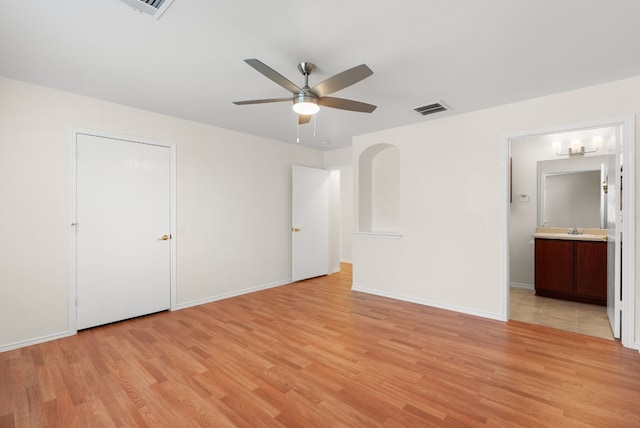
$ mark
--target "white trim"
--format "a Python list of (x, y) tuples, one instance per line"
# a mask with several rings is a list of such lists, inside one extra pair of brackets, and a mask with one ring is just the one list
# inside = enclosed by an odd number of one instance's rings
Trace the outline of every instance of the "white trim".
[(247, 288), (242, 290), (231, 292), (221, 294), (178, 304), (171, 310), (178, 310), (222, 300), (247, 294), (272, 288), (284, 285), (291, 284), (292, 280), (288, 280), (280, 282), (276, 282), (254, 287)]
[(71, 128), (69, 136), (70, 173), (71, 197), (69, 203), (69, 232), (68, 237), (70, 245), (69, 256), (69, 279), (68, 302), (68, 335), (77, 334), (77, 309), (76, 305), (77, 291), (77, 273), (76, 269), (77, 263), (76, 255), (77, 253), (76, 230), (75, 226), (77, 221), (76, 210), (77, 184), (77, 174), (76, 155), (77, 149), (76, 138), (78, 133), (75, 128)]
[(511, 140), (518, 138), (541, 136), (549, 134), (604, 127), (620, 126), (622, 130), (622, 148), (624, 168), (623, 202), (623, 220), (622, 225), (625, 242), (625, 249), (622, 254), (622, 273), (623, 281), (622, 288), (623, 302), (621, 326), (622, 334), (621, 341), (622, 345), (629, 348), (638, 349), (639, 344), (635, 342), (635, 300), (635, 251), (636, 247), (635, 216), (635, 115), (630, 115), (587, 122), (505, 134), (503, 138), (504, 181), (503, 192), (503, 204), (502, 215), (506, 217), (504, 222), (505, 226), (502, 231), (502, 245), (505, 250), (502, 263), (503, 276), (502, 309), (505, 320), (509, 319), (509, 192), (509, 164)]
[(170, 244), (171, 257), (170, 262), (170, 311), (176, 310), (177, 302), (177, 229), (177, 165), (176, 160), (177, 156), (177, 147), (175, 143), (172, 143), (167, 145), (171, 151), (171, 173), (171, 184), (170, 182), (171, 189), (170, 226), (171, 236), (172, 238)]
[(512, 139), (524, 137), (533, 137), (544, 136), (548, 134), (562, 133), (574, 131), (599, 128), (604, 127), (608, 127), (628, 124), (628, 119), (633, 123), (635, 122), (634, 115), (628, 115), (626, 116), (616, 117), (608, 119), (602, 119), (567, 125), (561, 125), (555, 126), (532, 130), (515, 132), (504, 134), (503, 140), (508, 141)]
[(503, 208), (500, 212), (500, 216), (499, 220), (504, 226), (502, 239), (497, 240), (500, 242), (500, 258), (499, 256), (500, 269), (502, 273), (501, 278), (503, 285), (501, 288), (500, 297), (502, 300), (500, 320), (507, 322), (510, 318), (510, 292), (509, 288), (510, 282), (510, 257), (509, 232), (510, 228), (511, 172), (511, 149), (510, 138), (503, 137), (503, 143), (501, 147), (501, 154), (503, 162), (503, 184), (501, 188), (501, 199), (504, 204)]
[(54, 340), (60, 339), (71, 336), (76, 333), (63, 332), (59, 332), (22, 341), (7, 344), (0, 347), (0, 353), (17, 349), (38, 344)]
[(502, 321), (501, 314), (497, 314), (478, 311), (466, 308), (444, 304), (438, 302), (391, 293), (359, 286), (352, 286), (352, 291), (360, 292), (378, 296), (422, 305), (451, 311), (479, 317)]
[(340, 259), (340, 263), (344, 263), (353, 264), (353, 260), (351, 259)]
[(76, 210), (77, 186), (77, 165), (76, 161), (77, 143), (77, 136), (81, 134), (120, 140), (170, 148), (171, 187), (170, 220), (171, 247), (170, 270), (170, 310), (175, 310), (177, 305), (176, 244), (177, 232), (176, 209), (176, 170), (176, 144), (152, 139), (131, 136), (89, 129), (71, 127), (70, 132), (70, 149), (71, 171), (70, 178), (71, 182), (70, 219), (70, 230), (69, 235), (70, 243), (69, 276), (70, 280), (69, 289), (68, 331), (66, 335), (72, 335), (77, 333), (77, 315), (76, 300), (77, 292), (76, 259), (77, 253), (75, 231), (75, 224), (77, 223)]
[(370, 232), (360, 231), (356, 232), (356, 236), (361, 237), (370, 238), (393, 239), (400, 239), (404, 236), (401, 232), (383, 231), (372, 231)]
[(618, 123), (622, 128), (622, 148), (624, 169), (623, 176), (623, 212), (622, 231), (624, 250), (622, 254), (622, 296), (624, 296), (622, 304), (621, 333), (621, 341), (624, 347), (633, 347), (637, 349), (638, 345), (635, 341), (635, 332), (636, 328), (635, 319), (636, 304), (635, 275), (636, 230), (635, 225), (636, 219), (635, 182), (636, 178), (635, 151), (636, 140), (635, 135), (635, 115), (631, 115), (623, 117)]

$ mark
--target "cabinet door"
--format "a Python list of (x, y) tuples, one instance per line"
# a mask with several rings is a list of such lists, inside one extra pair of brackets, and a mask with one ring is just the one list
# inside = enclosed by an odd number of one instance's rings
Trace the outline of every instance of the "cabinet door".
[(606, 300), (607, 294), (607, 248), (606, 243), (600, 242), (578, 241), (576, 245), (576, 294), (586, 296), (602, 298)]
[(535, 285), (536, 291), (541, 290), (545, 290), (570, 294), (573, 294), (573, 269), (574, 265), (573, 258), (573, 242), (562, 240), (535, 239)]

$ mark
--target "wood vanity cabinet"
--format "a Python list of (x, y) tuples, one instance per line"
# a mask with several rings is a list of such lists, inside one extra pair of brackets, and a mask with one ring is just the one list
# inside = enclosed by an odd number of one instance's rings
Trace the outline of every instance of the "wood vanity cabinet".
[(543, 239), (535, 238), (535, 289), (536, 295), (602, 305), (606, 305), (607, 295), (607, 242), (596, 241)]

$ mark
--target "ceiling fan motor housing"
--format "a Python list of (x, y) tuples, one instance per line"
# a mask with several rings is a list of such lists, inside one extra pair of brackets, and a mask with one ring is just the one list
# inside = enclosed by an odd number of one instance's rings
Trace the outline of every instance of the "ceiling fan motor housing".
[(305, 102), (308, 103), (318, 104), (318, 97), (315, 96), (311, 94), (304, 93), (300, 93), (294, 96), (294, 104), (301, 103)]

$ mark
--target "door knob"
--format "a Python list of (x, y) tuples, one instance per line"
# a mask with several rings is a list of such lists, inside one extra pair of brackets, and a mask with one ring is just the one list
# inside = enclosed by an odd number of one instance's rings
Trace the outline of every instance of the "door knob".
[(161, 240), (167, 240), (169, 239), (169, 235), (165, 235), (167, 234), (163, 235), (160, 239)]
[(292, 228), (292, 231), (295, 232), (299, 232), (300, 230), (300, 228), (299, 228), (295, 227), (297, 228)]

